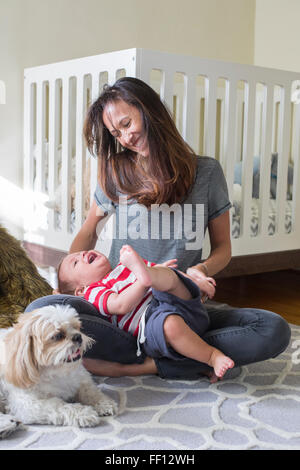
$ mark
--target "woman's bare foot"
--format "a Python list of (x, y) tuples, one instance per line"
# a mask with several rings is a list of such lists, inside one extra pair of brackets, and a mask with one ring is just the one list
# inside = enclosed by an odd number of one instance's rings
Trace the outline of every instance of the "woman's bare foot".
[(147, 267), (145, 263), (138, 253), (129, 245), (124, 245), (120, 251), (120, 262), (134, 273), (137, 279), (146, 287), (150, 287), (152, 283), (151, 277), (147, 270)]
[[(224, 376), (228, 369), (233, 368), (234, 366), (234, 361), (230, 358), (217, 349), (214, 348), (210, 358), (209, 364), (212, 368), (213, 366), (215, 376), (220, 379)], [(212, 375), (210, 379), (213, 384), (216, 381), (214, 376)]]

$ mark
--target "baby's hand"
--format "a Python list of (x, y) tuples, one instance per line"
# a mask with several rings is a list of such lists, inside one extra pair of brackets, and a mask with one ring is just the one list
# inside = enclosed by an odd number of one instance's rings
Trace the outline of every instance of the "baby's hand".
[(178, 266), (177, 263), (177, 259), (173, 259), (169, 260), (166, 260), (168, 261), (159, 264), (159, 266), (169, 267), (176, 268)]
[(201, 291), (202, 296), (201, 298), (202, 302), (205, 302), (208, 298), (212, 299), (214, 297), (215, 293), (216, 282), (213, 277), (208, 277), (201, 271), (196, 268), (192, 267), (191, 267), (187, 269), (186, 274), (197, 284)]

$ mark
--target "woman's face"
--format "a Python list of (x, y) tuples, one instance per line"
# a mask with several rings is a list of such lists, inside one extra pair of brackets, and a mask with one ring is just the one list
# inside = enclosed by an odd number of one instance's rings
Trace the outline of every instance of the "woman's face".
[(146, 157), (149, 153), (148, 143), (145, 134), (141, 114), (139, 110), (134, 106), (128, 104), (122, 100), (118, 100), (118, 101), (107, 104), (103, 112), (103, 121), (106, 127), (113, 136), (119, 141), (122, 146), (140, 154), (141, 155)]

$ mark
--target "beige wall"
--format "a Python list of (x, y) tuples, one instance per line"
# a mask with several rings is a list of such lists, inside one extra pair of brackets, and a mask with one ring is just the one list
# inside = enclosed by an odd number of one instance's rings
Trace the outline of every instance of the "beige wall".
[[(21, 44), (22, 42), (22, 8), (19, 0), (0, 0), (0, 79), (5, 82), (6, 92), (6, 104), (0, 104), (0, 178), (3, 177), (12, 184), (20, 185), (22, 181), (22, 109), (23, 97)], [(0, 223), (5, 223), (13, 232), (21, 222), (19, 214), (13, 214), (8, 224), (6, 219), (8, 212), (13, 213), (7, 193), (2, 180), (0, 182)]]
[[(103, 0), (0, 0), (0, 78), (6, 82), (7, 94), (6, 105), (0, 105), (0, 176), (10, 183), (22, 187), (23, 162), (22, 147), (23, 109), (23, 68), (116, 50), (137, 47), (180, 53), (244, 63), (254, 63), (254, 32), (255, 0), (117, 0), (113, 1)], [(17, 213), (14, 218), (14, 222), (7, 222), (5, 213), (0, 203), (0, 223), (6, 223), (15, 233), (15, 225), (20, 225)]]
[(300, 53), (299, 49), (300, 41), (300, 29), (299, 25), (300, 13), (300, 0), (256, 0), (255, 29), (255, 56), (254, 61), (255, 65), (283, 69), (293, 71), (300, 72)]
[(19, 180), (18, 170), (12, 168), (18, 157), (20, 152), (20, 144), (16, 139), (16, 134), (15, 129), (20, 128), (22, 120), (22, 68), (20, 36), (16, 32), (20, 30), (21, 22), (21, 11), (18, 11), (19, 0), (12, 0), (6, 1), (0, 0), (0, 79), (5, 82), (6, 90), (6, 101), (7, 105), (0, 105), (0, 176), (5, 172), (11, 180), (15, 181)]
[(27, 4), (25, 22), (26, 66), (30, 66), (117, 50), (138, 47), (195, 55), (238, 62), (253, 63), (254, 55), (254, 30), (255, 0), (117, 0), (113, 1), (101, 0), (19, 0)]

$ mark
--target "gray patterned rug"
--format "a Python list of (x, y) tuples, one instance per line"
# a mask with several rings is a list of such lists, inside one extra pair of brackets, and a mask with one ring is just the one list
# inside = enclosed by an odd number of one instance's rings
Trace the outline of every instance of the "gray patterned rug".
[(180, 450), (215, 449), (300, 449), (300, 327), (291, 324), (292, 337), (289, 347), (284, 353), (275, 359), (232, 370), (230, 376), (216, 384), (211, 384), (204, 378), (198, 381), (168, 381), (152, 376), (146, 376), (135, 378), (94, 378), (101, 388), (119, 403), (119, 411), (117, 416), (104, 418), (101, 425), (95, 428), (80, 429), (72, 427), (61, 427), (34, 425), (18, 431), (0, 443), (0, 450), (5, 449), (15, 450), (19, 449), (46, 450), (68, 449), (89, 450), (95, 449), (112, 450)]

